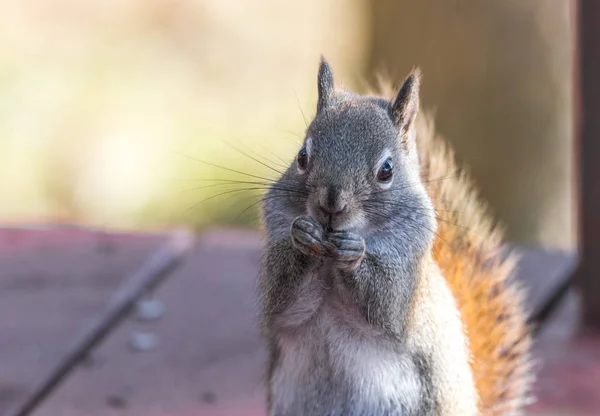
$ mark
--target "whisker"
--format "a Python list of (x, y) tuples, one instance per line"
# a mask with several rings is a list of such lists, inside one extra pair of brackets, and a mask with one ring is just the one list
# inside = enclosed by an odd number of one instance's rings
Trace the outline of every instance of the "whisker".
[(287, 169), (290, 167), (291, 163), (290, 161), (287, 161), (282, 158), (274, 152), (271, 150), (260, 144), (259, 145), (262, 150), (269, 153), (282, 162), (282, 165), (277, 165), (285, 169)]
[(411, 181), (405, 184), (398, 188), (394, 189), (389, 189), (371, 193), (371, 195), (377, 195), (383, 193), (392, 193), (404, 190), (413, 186), (417, 185), (421, 183), (423, 184), (427, 184), (452, 178), (453, 175), (460, 174), (461, 171), (458, 168), (457, 170), (439, 177), (424, 181), (419, 180), (415, 181)]
[(234, 222), (238, 220), (253, 207), (262, 202), (264, 202), (263, 198), (260, 198), (258, 201), (254, 202), (247, 207), (243, 210), (235, 217)]
[[(280, 170), (276, 169), (269, 165), (250, 155), (227, 141), (227, 140), (223, 139), (224, 142), (238, 152), (254, 161), (267, 168), (279, 174), (279, 175), (283, 175), (284, 174)], [(272, 160), (271, 163), (273, 163)]]
[[(392, 206), (401, 208), (405, 208), (413, 212), (420, 212), (425, 213), (429, 212), (429, 209), (418, 206), (412, 206), (408, 204), (400, 203), (393, 201), (389, 202), (375, 201), (370, 201), (363, 204), (363, 207), (372, 208), (378, 208), (368, 205), (372, 203), (384, 205), (388, 204)], [(457, 214), (461, 213), (460, 211), (446, 210), (439, 210), (435, 209), (436, 217), (437, 220), (460, 228), (464, 228), (465, 230), (472, 231), (470, 228), (451, 221), (447, 219), (441, 217), (436, 213), (448, 213)]]
[(297, 104), (302, 116), (306, 127), (308, 127), (308, 122), (303, 110), (298, 96), (296, 91), (294, 89), (294, 93), (296, 100)]
[(425, 184), (433, 182), (451, 177), (460, 175), (462, 173), (462, 169), (458, 168), (457, 169), (438, 177), (426, 180), (423, 180), (424, 185)]
[(250, 177), (257, 179), (266, 180), (272, 182), (276, 181), (272, 179), (239, 171), (234, 169), (228, 168), (208, 162), (198, 158), (189, 156), (179, 152), (174, 152), (181, 156), (200, 163), (220, 169), (234, 173)]
[(422, 212), (426, 213), (432, 210), (437, 213), (461, 214), (461, 211), (453, 210), (446, 210), (433, 208), (433, 209), (426, 208), (421, 205), (413, 205), (404, 201), (388, 200), (373, 200), (371, 201), (367, 200), (362, 202), (363, 207), (367, 207), (377, 209), (383, 209), (387, 207), (392, 207), (404, 209), (409, 210), (415, 212)]
[[(363, 202), (363, 206), (372, 204), (381, 207), (389, 206), (394, 207), (404, 208), (415, 211), (429, 211), (429, 209), (421, 206), (413, 206), (404, 202), (400, 202), (395, 200), (373, 200), (371, 201), (367, 200)], [(459, 214), (462, 211), (452, 210), (434, 209), (434, 211), (438, 212)]]
[[(276, 199), (284, 196), (282, 195), (264, 195), (259, 198), (259, 200), (252, 203), (247, 207), (237, 216), (236, 217), (234, 221), (237, 221), (243, 214), (247, 212), (253, 207), (260, 203), (270, 200)], [(286, 196), (286, 198), (294, 198), (294, 196)], [(298, 197), (300, 202), (303, 198)]]
[(260, 181), (248, 181), (232, 179), (218, 178), (185, 178), (183, 179), (173, 179), (178, 181), (187, 182), (198, 182), (209, 183), (213, 182), (213, 183), (225, 185), (232, 184), (254, 184), (267, 186), (275, 186), (281, 184), (281, 181), (266, 181), (268, 180)]
[(463, 225), (458, 224), (454, 222), (436, 216), (436, 219), (441, 222), (454, 226), (458, 228), (464, 229), (465, 231), (472, 232), (474, 233), (473, 229)]
[(399, 218), (390, 217), (375, 211), (370, 211), (364, 210), (369, 214), (376, 215), (389, 221), (396, 225), (400, 225), (404, 226), (409, 225), (413, 225), (413, 227), (419, 226), (424, 228), (435, 234), (440, 240), (445, 242), (449, 247), (453, 247), (434, 230), (422, 224), (416, 224), (408, 215), (404, 215)]
[(284, 169), (286, 169), (289, 167), (289, 163), (284, 160), (275, 153), (261, 144), (262, 143), (254, 143), (256, 144), (264, 151), (271, 154), (272, 155), (276, 158), (280, 160), (283, 164), (280, 164), (266, 157), (250, 147), (241, 142), (238, 141), (242, 146), (253, 153), (257, 156), (270, 163), (276, 164), (278, 166)]
[(300, 139), (300, 141), (295, 141), (298, 145), (302, 145), (302, 144), (304, 141), (304, 137), (301, 135), (295, 132), (288, 130), (283, 130), (283, 132), (296, 137)]
[(243, 181), (237, 182), (224, 181), (219, 183), (201, 186), (183, 190), (180, 192), (185, 193), (220, 186), (229, 186), (242, 184), (247, 185), (245, 184), (256, 185), (263, 185), (266, 187), (270, 186), (269, 185), (265, 183), (257, 182)]
[[(255, 190), (263, 191), (267, 191), (274, 188), (258, 187), (254, 187), (250, 188), (247, 188), (230, 190), (218, 193), (218, 194), (207, 197), (196, 203), (186, 211), (191, 211), (197, 207), (201, 204), (215, 198), (226, 195), (244, 192), (257, 191)], [(295, 195), (301, 195), (303, 196), (306, 195), (301, 192), (295, 190), (291, 190), (283, 188), (277, 188), (276, 190), (284, 193), (288, 192)]]
[(189, 211), (193, 210), (201, 204), (210, 200), (221, 196), (230, 194), (234, 193), (238, 193), (248, 191), (248, 189), (239, 189), (235, 190), (230, 190), (214, 195), (205, 198), (191, 206), (187, 211)]
[(298, 193), (304, 195), (308, 195), (304, 190), (287, 187), (283, 185), (262, 183), (263, 182), (239, 181), (234, 181), (230, 182), (225, 182), (214, 184), (206, 185), (185, 190), (180, 192), (184, 193), (220, 186), (230, 186), (242, 184), (245, 185), (253, 185), (260, 186), (260, 188), (252, 188), (255, 189), (259, 189), (267, 191), (271, 189), (280, 191), (284, 191)]
[[(435, 215), (436, 220), (443, 223), (454, 226), (455, 227), (460, 228), (468, 232), (474, 233), (473, 229), (468, 227), (451, 221), (440, 217), (441, 216)], [(392, 218), (371, 209), (373, 207), (367, 207), (365, 210), (366, 213), (377, 215), (389, 220)], [(425, 213), (429, 210), (421, 209), (417, 207), (413, 208), (408, 208), (412, 211), (416, 210), (417, 212), (421, 211), (421, 212)]]

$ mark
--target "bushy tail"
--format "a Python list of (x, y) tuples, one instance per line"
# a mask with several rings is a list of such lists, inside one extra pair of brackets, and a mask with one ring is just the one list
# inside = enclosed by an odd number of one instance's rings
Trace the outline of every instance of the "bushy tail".
[(467, 332), (473, 358), (472, 367), (481, 401), (481, 410), (485, 416), (520, 414), (528, 398), (530, 386), (532, 382), (530, 355), (531, 340), (526, 322), (523, 291), (514, 279), (513, 272), (515, 257), (499, 258), (503, 234), (494, 224), (466, 172), (458, 168), (452, 151), (444, 140), (436, 136), (431, 120), (422, 114), (416, 123), (422, 169), (422, 177), (434, 202), (439, 220), (438, 236), (434, 248), (434, 256), (447, 279), (457, 301)]

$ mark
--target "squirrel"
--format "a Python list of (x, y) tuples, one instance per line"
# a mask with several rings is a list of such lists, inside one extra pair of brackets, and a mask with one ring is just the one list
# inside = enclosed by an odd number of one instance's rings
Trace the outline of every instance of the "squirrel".
[(514, 256), (501, 257), (502, 233), (493, 222), (465, 170), (458, 168), (451, 148), (433, 133), (431, 122), (419, 114), (420, 69), (413, 70), (395, 95), (369, 94), (361, 95), (336, 87), (331, 66), (322, 56), (318, 72), (318, 95), (316, 115), (307, 128), (305, 138), (296, 158), (263, 198), (262, 217), (266, 233), (258, 286), (262, 330), (268, 347), (267, 402), (269, 416), (448, 415), (519, 415), (528, 401), (532, 382), (530, 353), (531, 338), (524, 311), (523, 290), (513, 279)]

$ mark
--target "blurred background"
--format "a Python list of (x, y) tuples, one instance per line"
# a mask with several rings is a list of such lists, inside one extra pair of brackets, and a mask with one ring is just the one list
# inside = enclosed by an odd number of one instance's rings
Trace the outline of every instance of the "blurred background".
[(318, 55), (325, 54), (342, 84), (361, 91), (381, 72), (400, 82), (412, 67), (421, 66), (424, 76), (422, 107), (434, 113), (438, 130), (455, 146), (459, 159), (468, 165), (484, 195), (513, 241), (572, 249), (575, 242), (572, 195), (572, 74), (573, 32), (570, 2), (559, 0), (424, 0), (306, 0), (301, 2), (261, 1), (156, 0), (0, 1), (0, 224), (61, 222), (133, 230), (189, 223), (200, 228), (217, 224), (257, 225), (258, 191), (230, 193), (198, 203), (227, 188), (206, 186), (201, 180), (232, 177), (232, 173), (193, 160), (197, 159), (271, 178), (274, 172), (243, 155), (240, 151), (281, 164), (295, 156), (307, 120), (314, 114)]

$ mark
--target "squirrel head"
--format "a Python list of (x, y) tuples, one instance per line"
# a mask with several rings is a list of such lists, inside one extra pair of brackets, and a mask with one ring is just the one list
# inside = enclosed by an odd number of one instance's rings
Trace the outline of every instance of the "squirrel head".
[(417, 155), (415, 119), (419, 108), (420, 71), (415, 69), (408, 77), (392, 101), (377, 97), (363, 96), (337, 89), (331, 67), (322, 57), (318, 73), (318, 99), (316, 116), (307, 129), (304, 142), (295, 160), (280, 181), (280, 185), (302, 189), (304, 197), (295, 195), (285, 199), (287, 205), (280, 207), (288, 211), (291, 207), (296, 215), (310, 215), (329, 229), (371, 231), (377, 229), (397, 230), (399, 226), (432, 232), (425, 239), (433, 241), (435, 226), (435, 217), (432, 204), (420, 179), (419, 164)]

